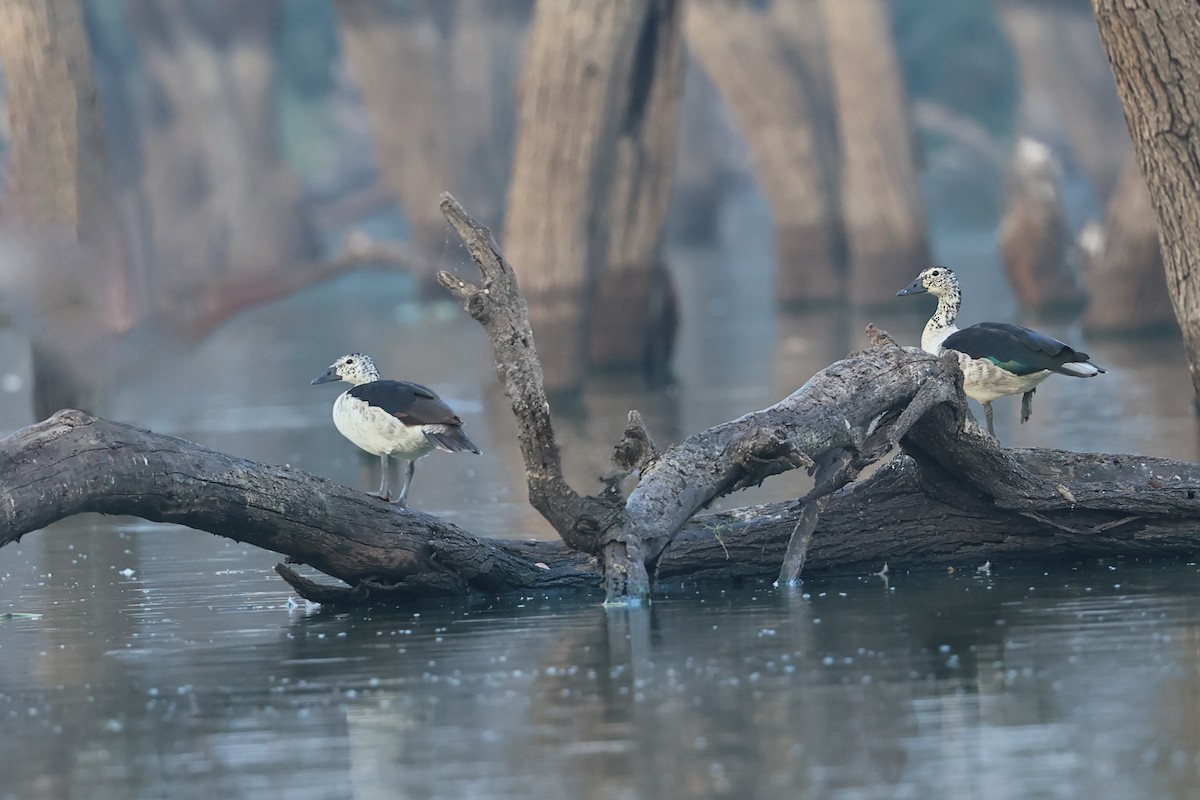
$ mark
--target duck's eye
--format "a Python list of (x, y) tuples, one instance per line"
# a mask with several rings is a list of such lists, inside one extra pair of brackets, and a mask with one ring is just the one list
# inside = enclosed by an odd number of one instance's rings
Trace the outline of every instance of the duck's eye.
[(931, 277), (938, 277), (941, 275), (941, 271), (939, 269), (935, 269), (930, 272)]
[(348, 366), (353, 366), (354, 362), (354, 359), (350, 358), (352, 359), (347, 359), (345, 363)]

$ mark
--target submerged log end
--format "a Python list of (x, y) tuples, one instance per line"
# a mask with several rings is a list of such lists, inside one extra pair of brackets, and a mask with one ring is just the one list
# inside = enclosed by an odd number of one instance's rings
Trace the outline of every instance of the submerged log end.
[(609, 541), (604, 548), (602, 561), (604, 565), (603, 585), (605, 592), (605, 606), (638, 606), (651, 596), (651, 579), (640, 547), (633, 543), (620, 540)]
[(365, 587), (338, 586), (320, 583), (304, 577), (282, 563), (275, 565), (275, 572), (296, 591), (296, 593), (306, 600), (320, 604), (341, 605), (359, 605), (366, 601), (368, 593)]
[(469, 593), (468, 585), (456, 575), (436, 573), (423, 573), (402, 581), (389, 583), (368, 579), (359, 580), (354, 586), (340, 586), (315, 582), (300, 575), (281, 562), (274, 569), (297, 593), (306, 600), (324, 605), (342, 606), (361, 605), (373, 600), (394, 604), (404, 600), (420, 598), (462, 596)]

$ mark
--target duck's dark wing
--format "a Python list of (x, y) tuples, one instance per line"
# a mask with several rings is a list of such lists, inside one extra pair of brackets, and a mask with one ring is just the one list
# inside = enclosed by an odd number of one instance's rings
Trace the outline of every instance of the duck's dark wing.
[(964, 353), (973, 358), (990, 360), (994, 364), (1017, 375), (1024, 375), (1043, 370), (1060, 371), (1064, 364), (1089, 361), (1089, 355), (1077, 351), (1057, 339), (1021, 326), (1007, 323), (983, 322), (955, 332), (943, 342), (942, 347)]
[(434, 424), (458, 426), (462, 424), (461, 420), (437, 395), (434, 391), (422, 385), (405, 381), (380, 380), (352, 387), (349, 391), (350, 395), (382, 410), (409, 425), (425, 425)]

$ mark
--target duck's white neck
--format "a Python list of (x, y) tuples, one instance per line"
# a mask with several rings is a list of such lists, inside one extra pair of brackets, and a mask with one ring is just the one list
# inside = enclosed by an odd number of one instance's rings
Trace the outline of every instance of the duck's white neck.
[(941, 343), (958, 329), (955, 323), (961, 301), (960, 291), (957, 284), (942, 290), (938, 295), (938, 304), (934, 313), (924, 328), (921, 341), (922, 349), (936, 355), (940, 351)]
[(373, 364), (366, 368), (360, 368), (350, 375), (343, 379), (355, 386), (380, 380), (380, 376)]

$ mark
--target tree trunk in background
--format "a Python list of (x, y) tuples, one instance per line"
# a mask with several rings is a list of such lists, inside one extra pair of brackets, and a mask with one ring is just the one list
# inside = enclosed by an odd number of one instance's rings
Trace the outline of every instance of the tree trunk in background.
[(0, 254), (0, 294), (16, 322), (26, 329), (32, 343), (34, 374), (34, 413), (41, 418), (64, 406), (93, 403), (93, 393), (103, 379), (111, 336), (132, 326), (140, 313), (125, 270), (106, 182), (106, 154), (92, 62), (79, 0), (0, 0), (0, 43), (11, 137), (2, 214), (5, 250)]
[(1131, 155), (1127, 160), (1109, 201), (1097, 253), (1088, 253), (1088, 279), (1090, 299), (1083, 323), (1088, 333), (1119, 334), (1176, 329), (1176, 322), (1166, 284), (1159, 242), (1158, 224), (1147, 188), (1135, 158)]
[(1023, 137), (1018, 142), (1011, 169), (1009, 207), (1000, 227), (999, 238), (1001, 260), (1021, 307), (1032, 311), (1057, 313), (1080, 310), (1084, 301), (1078, 273), (1078, 252), (1063, 207), (1060, 188), (1062, 168), (1048, 147), (1032, 139)]
[(194, 3), (183, 0), (128, 0), (129, 19), (138, 40), (146, 85), (137, 95), (143, 158), (142, 187), (152, 219), (149, 232), (154, 300), (159, 312), (178, 323), (195, 317), (195, 292), (224, 282), (233, 283), (270, 276), (312, 256), (316, 249), (298, 209), (299, 184), (280, 155), (275, 121), (273, 40), (280, 10), (279, 2), (242, 3), (235, 0)]
[(677, 325), (677, 302), (671, 277), (662, 258), (662, 240), (673, 181), (684, 71), (682, 4), (676, 0), (659, 0), (645, 19), (635, 54), (631, 78), (632, 94), (628, 114), (619, 132), (616, 169), (612, 190), (606, 266), (599, 280), (590, 337), (590, 365), (608, 369), (640, 368), (653, 386), (669, 381), (669, 366)]
[(3, 208), (5, 219), (26, 225), (68, 229), (79, 239), (95, 238), (102, 230), (106, 197), (104, 166), (104, 143), (90, 53), (78, 0), (0, 0), (0, 55), (3, 59), (7, 109), (11, 134)]
[(396, 195), (410, 224), (414, 242), (426, 255), (439, 253), (445, 238), (445, 224), (439, 211), (437, 197), (448, 188), (450, 174), (445, 107), (447, 65), (445, 58), (447, 45), (433, 18), (434, 7), (424, 2), (398, 5), (381, 0), (336, 0), (343, 55), (352, 77), (362, 93), (375, 144), (377, 167)]
[(1109, 56), (1136, 153), (1158, 220), (1166, 281), (1185, 342), (1194, 390), (1200, 398), (1200, 274), (1192, 267), (1200, 257), (1200, 138), (1193, 134), (1200, 122), (1200, 87), (1194, 79), (1200, 71), (1200, 12), (1193, 0), (1092, 0), (1101, 37)]
[(649, 20), (662, 17), (662, 1), (620, 0), (600, 4), (585, 0), (544, 0), (537, 4), (529, 36), (519, 90), (518, 130), (503, 238), (504, 249), (520, 273), (549, 392), (570, 395), (581, 389), (586, 375), (595, 288), (608, 259), (609, 229), (621, 131), (644, 114), (649, 96), (633, 83), (638, 44)]
[[(749, 146), (760, 184), (771, 205), (777, 265), (777, 300), (786, 305), (802, 305), (843, 298), (845, 289), (843, 245), (836, 191), (829, 165), (835, 158), (832, 151), (824, 149), (818, 121), (824, 116), (821, 102), (824, 76), (806, 67), (822, 61), (819, 41), (802, 39), (797, 26), (782, 23), (777, 17), (784, 12), (758, 10), (747, 1), (696, 0), (687, 9), (686, 32), (688, 45), (737, 118)], [(815, 12), (815, 1), (800, 4)]]
[(896, 290), (929, 264), (930, 256), (923, 205), (917, 181), (916, 152), (901, 74), (891, 31), (888, 5), (882, 0), (820, 0), (826, 30), (841, 143), (841, 194), (849, 257), (849, 297), (856, 306), (867, 307), (892, 303)]
[[(460, 0), (454, 6), (453, 28), (450, 39), (449, 115), (455, 122), (447, 131), (450, 152), (451, 180), (423, 201), (437, 212), (437, 195), (447, 188), (459, 197), (469, 197), (477, 219), (492, 229), (498, 229), (503, 220), (504, 198), (509, 183), (516, 124), (516, 108), (512, 95), (518, 80), (532, 5), (531, 0)], [(446, 229), (439, 213), (439, 232)]]
[(1067, 143), (1075, 160), (1082, 166), (1102, 203), (1107, 199), (1118, 177), (1121, 155), (1128, 149), (1128, 136), (1092, 15), (1080, 4), (1039, 0), (997, 0), (997, 14), (1016, 53), (1022, 91), (1020, 131), (1043, 141)]

